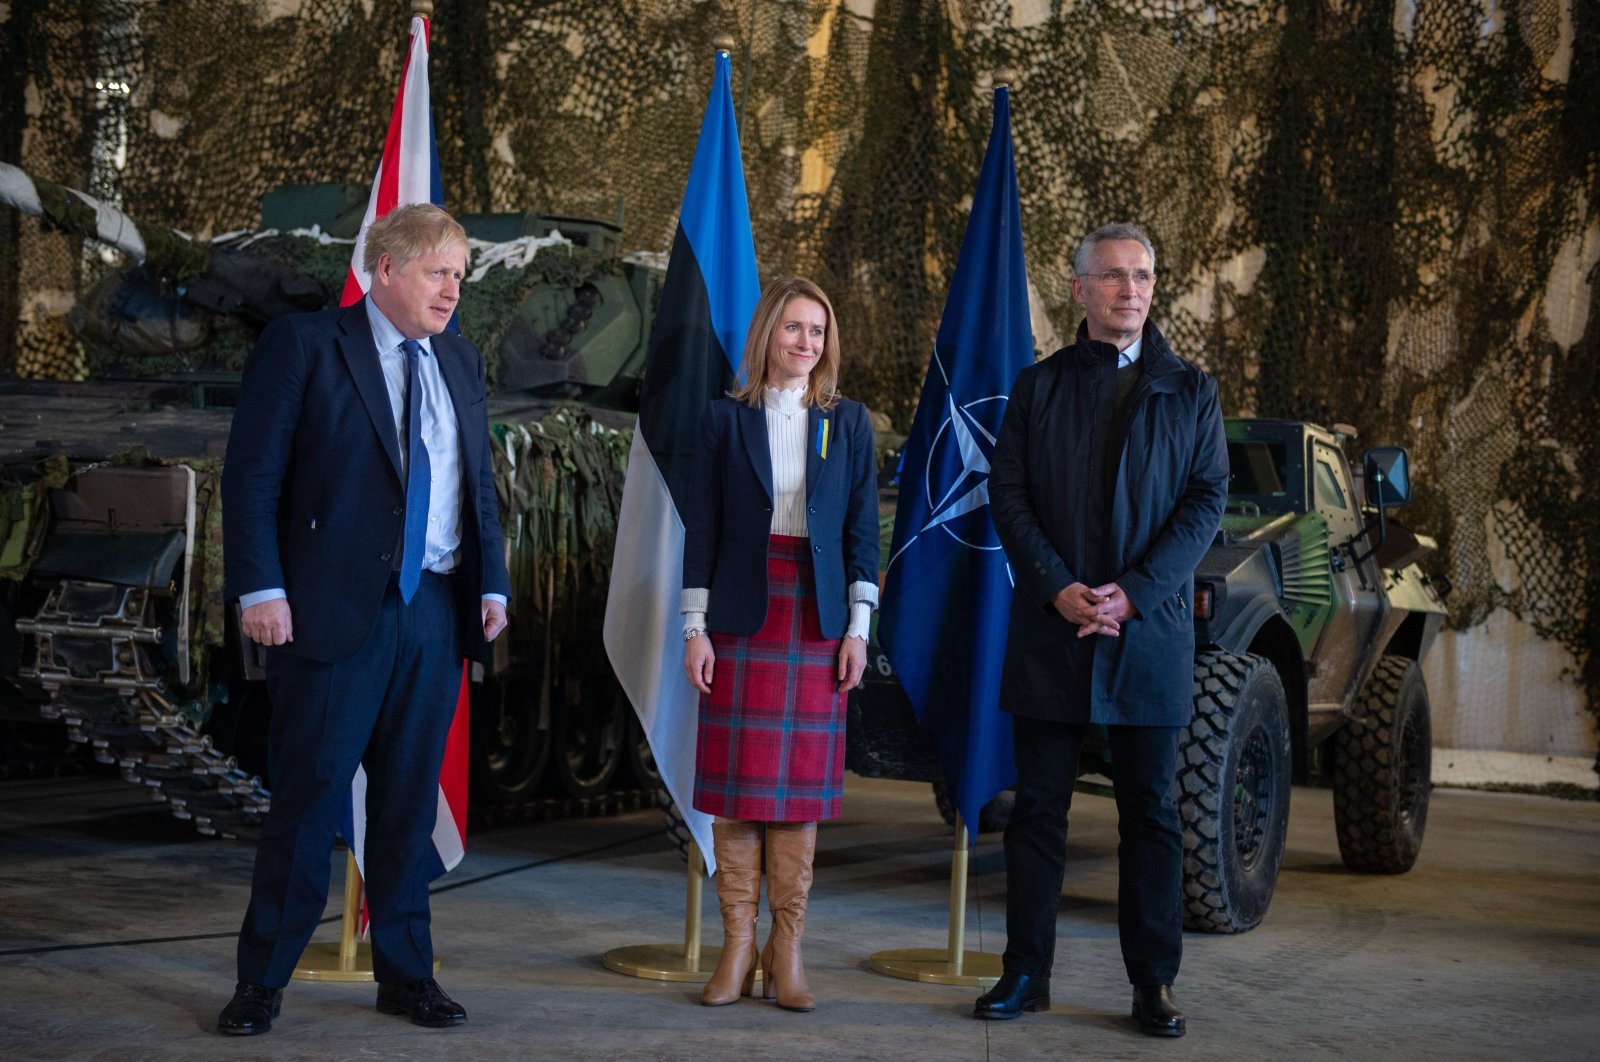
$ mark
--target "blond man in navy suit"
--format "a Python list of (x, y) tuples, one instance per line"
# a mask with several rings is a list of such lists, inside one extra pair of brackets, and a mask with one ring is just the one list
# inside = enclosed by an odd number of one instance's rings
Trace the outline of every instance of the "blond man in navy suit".
[(443, 209), (424, 204), (399, 207), (369, 227), (364, 252), (372, 284), (366, 297), (349, 307), (281, 318), (267, 327), (246, 365), (223, 478), (226, 593), (242, 603), (242, 633), (267, 647), (267, 681), (273, 704), (270, 737), (272, 804), (259, 842), (252, 892), (238, 946), (238, 987), (218, 1020), (219, 1031), (240, 1036), (266, 1032), (279, 1011), (281, 992), (324, 910), (330, 878), (329, 855), (358, 764), (368, 773), (366, 867), (378, 1009), (432, 1027), (461, 1024), (467, 1015), (433, 980), (428, 882), (444, 871), (431, 841), (440, 767), (465, 657), (478, 658), (506, 625), (507, 577), (489, 446), (484, 361), (474, 346), (446, 330), (456, 310), (467, 261), (466, 233)]

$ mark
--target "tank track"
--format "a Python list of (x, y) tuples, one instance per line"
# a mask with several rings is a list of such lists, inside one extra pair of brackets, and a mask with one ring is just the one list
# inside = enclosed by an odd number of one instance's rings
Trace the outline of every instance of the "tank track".
[(162, 644), (165, 632), (152, 621), (157, 596), (151, 589), (65, 579), (52, 587), (35, 617), (16, 621), (18, 631), (33, 638), (34, 658), (20, 669), (20, 677), (37, 682), (50, 699), (36, 707), (41, 718), (65, 723), (71, 741), (89, 746), (97, 762), (119, 766), (125, 781), (150, 788), (154, 800), (166, 803), (175, 817), (192, 823), (200, 833), (211, 836), (253, 838), (267, 814), (270, 798), (260, 779), (214, 748), (210, 737), (200, 732), (204, 709), (187, 710), (167, 699), (168, 685), (152, 658), (152, 649)]
[[(166, 679), (152, 657), (152, 649), (162, 644), (165, 632), (152, 621), (158, 595), (149, 589), (65, 579), (53, 587), (35, 617), (16, 621), (18, 631), (33, 638), (33, 659), (19, 670), (20, 678), (38, 683), (49, 699), (35, 707), (41, 719), (65, 724), (70, 741), (87, 746), (98, 762), (118, 766), (125, 781), (150, 788), (153, 799), (167, 804), (174, 816), (207, 835), (254, 841), (270, 807), (270, 794), (259, 777), (239, 767), (234, 758), (214, 748), (210, 736), (201, 733), (204, 709), (172, 703)], [(615, 816), (655, 805), (652, 789), (619, 789), (587, 797), (546, 796), (516, 803), (469, 806), (469, 823), (473, 829), (565, 819)]]

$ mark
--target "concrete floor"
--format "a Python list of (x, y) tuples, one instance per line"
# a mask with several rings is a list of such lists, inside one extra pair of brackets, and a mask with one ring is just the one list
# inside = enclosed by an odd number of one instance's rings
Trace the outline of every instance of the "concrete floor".
[[(0, 783), (0, 1059), (429, 1059), (751, 1060), (773, 1054), (802, 1059), (1446, 1059), (1596, 1059), (1600, 1045), (1600, 803), (1446, 790), (1435, 791), (1426, 845), (1416, 869), (1401, 877), (1355, 876), (1339, 865), (1327, 790), (1296, 789), (1287, 857), (1272, 909), (1258, 930), (1238, 937), (1188, 936), (1179, 993), (1191, 1030), (1182, 1041), (1149, 1040), (1132, 1031), (1115, 932), (1114, 818), (1109, 800), (1080, 797), (1060, 915), (1054, 1011), (999, 1024), (966, 1017), (976, 991), (882, 978), (865, 968), (872, 950), (944, 945), (950, 840), (925, 786), (849, 778), (846, 819), (823, 827), (806, 953), (818, 1011), (799, 1015), (750, 1001), (714, 1010), (698, 1007), (693, 987), (621, 977), (600, 965), (609, 947), (681, 938), (685, 874), (650, 812), (503, 829), (471, 837), (465, 863), (439, 883), (433, 906), (443, 985), (470, 1010), (470, 1023), (456, 1030), (423, 1030), (373, 1012), (371, 985), (293, 983), (274, 1031), (264, 1037), (225, 1040), (210, 1030), (233, 985), (233, 937), (246, 900), (252, 853), (245, 845), (200, 839), (119, 780), (94, 778)], [(998, 952), (1003, 946), (1003, 868), (998, 838), (985, 837), (972, 858), (969, 947)], [(707, 944), (720, 940), (709, 890)]]

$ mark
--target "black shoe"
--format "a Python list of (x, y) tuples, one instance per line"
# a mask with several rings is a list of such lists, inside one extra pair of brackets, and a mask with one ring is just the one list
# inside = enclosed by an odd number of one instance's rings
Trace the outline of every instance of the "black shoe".
[(220, 1014), (217, 1023), (217, 1032), (233, 1035), (255, 1035), (270, 1031), (272, 1020), (280, 1014), (282, 990), (269, 988), (259, 984), (240, 981), (233, 996)]
[(1170, 986), (1159, 985), (1155, 986), (1136, 986), (1133, 993), (1132, 1016), (1140, 1030), (1150, 1035), (1168, 1037), (1182, 1037), (1186, 1029), (1184, 1017), (1172, 998)]
[(445, 1027), (463, 1024), (467, 1018), (464, 1008), (449, 997), (432, 977), (415, 982), (400, 984), (379, 984), (375, 1008), (382, 1013), (409, 1016), (413, 1024), (433, 1028)]
[(1037, 978), (1011, 971), (1005, 971), (994, 987), (976, 1000), (973, 1013), (974, 1017), (986, 1019), (1014, 1019), (1024, 1011), (1048, 1011), (1050, 1007), (1049, 978)]

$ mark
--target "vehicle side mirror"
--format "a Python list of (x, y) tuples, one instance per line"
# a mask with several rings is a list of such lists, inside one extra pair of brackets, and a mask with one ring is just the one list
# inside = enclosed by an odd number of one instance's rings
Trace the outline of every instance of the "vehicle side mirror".
[(1404, 505), (1410, 500), (1411, 492), (1407, 451), (1401, 447), (1374, 447), (1363, 453), (1363, 468), (1364, 486), (1369, 503), (1381, 508)]

